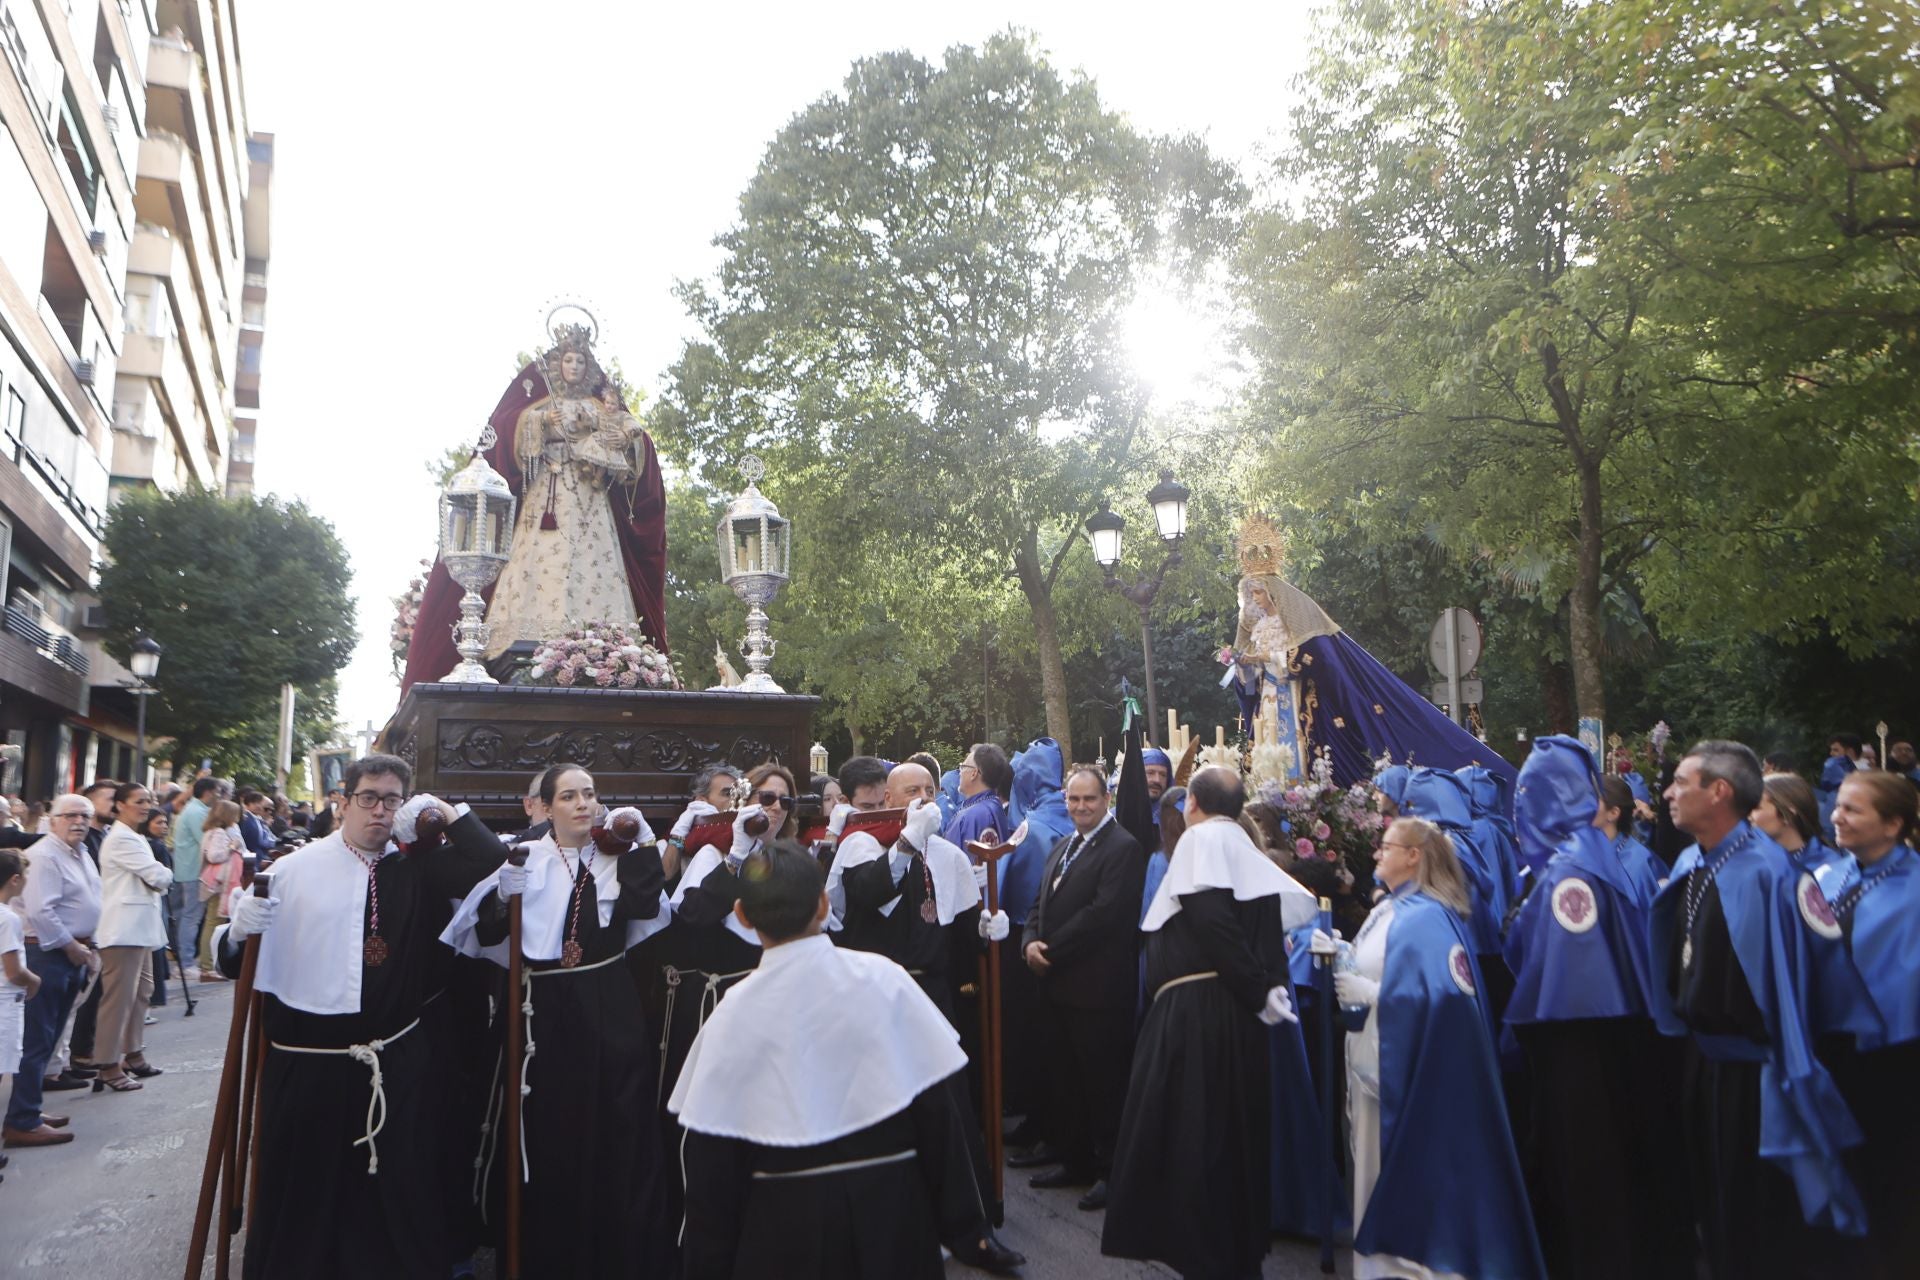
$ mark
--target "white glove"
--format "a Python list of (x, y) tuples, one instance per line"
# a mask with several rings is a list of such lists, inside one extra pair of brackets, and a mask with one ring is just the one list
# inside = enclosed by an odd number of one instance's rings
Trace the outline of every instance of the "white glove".
[(1342, 935), (1337, 929), (1330, 935), (1316, 927), (1312, 932), (1309, 951), (1314, 956), (1332, 956), (1337, 954), (1339, 941)]
[(638, 833), (635, 839), (636, 844), (651, 844), (656, 842), (657, 838), (640, 810), (631, 806), (624, 806), (613, 811), (606, 816), (603, 825), (610, 830), (615, 820), (624, 816), (631, 816), (638, 824)]
[(938, 833), (942, 824), (942, 816), (936, 803), (925, 800), (916, 800), (910, 808), (905, 823), (903, 835), (909, 844), (916, 850), (924, 853), (929, 847), (928, 842), (932, 836)]
[(1010, 933), (1010, 920), (1005, 910), (999, 910), (990, 914), (982, 912), (979, 917), (979, 934), (982, 939), (993, 942), (997, 942), (1006, 939)]
[(1283, 1022), (1297, 1022), (1288, 988), (1284, 983), (1269, 990), (1264, 1008), (1257, 1015), (1262, 1022), (1269, 1026), (1275, 1026)]
[(693, 826), (700, 818), (710, 816), (718, 812), (715, 806), (703, 800), (693, 800), (676, 821), (670, 832), (672, 838), (684, 841)]
[(1350, 1008), (1370, 1007), (1376, 1003), (1379, 989), (1378, 983), (1358, 973), (1348, 971), (1335, 973), (1334, 983), (1336, 999), (1341, 1006)]
[(263, 933), (272, 922), (278, 901), (272, 898), (262, 898), (249, 894), (240, 898), (230, 922), (229, 937), (237, 943), (249, 936)]
[(988, 878), (990, 874), (990, 865), (984, 861), (973, 865), (972, 870), (976, 887), (984, 894), (987, 886)]
[(440, 809), (451, 824), (455, 816), (450, 807), (429, 793), (422, 792), (408, 799), (395, 814), (392, 830), (393, 837), (398, 843), (411, 845), (418, 837), (418, 820), (421, 814), (430, 809)]
[(850, 804), (843, 802), (835, 807), (830, 817), (827, 829), (829, 839), (837, 840), (842, 834), (847, 820), (858, 811)]
[(726, 859), (736, 870), (740, 862), (760, 848), (763, 840), (747, 833), (745, 826), (748, 820), (763, 813), (763, 806), (756, 804), (743, 807), (738, 811), (733, 826), (732, 848)]
[(528, 880), (528, 870), (526, 866), (507, 863), (499, 868), (497, 893), (503, 899), (520, 896), (525, 892)]

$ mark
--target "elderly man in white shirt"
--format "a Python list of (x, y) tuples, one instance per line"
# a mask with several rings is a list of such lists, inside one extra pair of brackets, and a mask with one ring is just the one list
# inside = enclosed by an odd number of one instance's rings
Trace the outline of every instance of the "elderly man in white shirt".
[(93, 816), (93, 804), (83, 796), (69, 794), (56, 799), (50, 813), (50, 834), (29, 849), (27, 885), (23, 900), (27, 931), (26, 963), (42, 980), (41, 992), (28, 1006), (22, 1058), (0, 1134), (8, 1148), (52, 1145), (72, 1140), (65, 1117), (46, 1116), (41, 1109), (43, 1074), (75, 1004), (100, 969), (100, 956), (93, 943), (102, 905), (100, 875), (84, 847)]

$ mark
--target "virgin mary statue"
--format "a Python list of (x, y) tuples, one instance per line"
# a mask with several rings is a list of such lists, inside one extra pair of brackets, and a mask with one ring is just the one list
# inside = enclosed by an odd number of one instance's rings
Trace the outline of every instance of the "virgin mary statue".
[(1370, 777), (1380, 757), (1452, 769), (1473, 764), (1512, 778), (1516, 772), (1486, 744), (1455, 724), (1366, 651), (1309, 596), (1284, 578), (1285, 536), (1269, 518), (1256, 514), (1243, 521), (1237, 541), (1241, 573), (1236, 634), (1222, 686), (1234, 689), (1257, 764), (1268, 763), (1275, 778), (1297, 780), (1308, 776), (1317, 757), (1327, 759), (1333, 780), (1343, 787)]
[[(617, 381), (606, 373), (595, 358), (592, 332), (586, 325), (563, 325), (551, 331), (552, 347), (522, 369), (491, 414), (485, 457), (508, 481), (519, 503), (510, 558), (488, 595), (489, 659), (520, 643), (552, 639), (571, 624), (597, 620), (634, 627), (664, 652), (665, 499), (661, 473), (651, 439), (625, 408)], [(440, 679), (457, 661), (451, 633), (462, 591), (438, 563), (425, 587), (402, 685)]]

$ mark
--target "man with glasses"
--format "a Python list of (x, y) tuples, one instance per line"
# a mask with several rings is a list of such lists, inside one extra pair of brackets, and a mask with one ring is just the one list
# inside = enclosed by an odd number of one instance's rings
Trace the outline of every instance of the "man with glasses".
[(41, 978), (41, 991), (27, 1004), (22, 1057), (1, 1131), (8, 1148), (57, 1145), (72, 1140), (65, 1116), (47, 1116), (41, 1111), (43, 1076), (77, 1000), (100, 971), (100, 956), (92, 941), (101, 913), (101, 883), (98, 870), (86, 852), (85, 839), (93, 818), (93, 805), (83, 795), (69, 794), (55, 800), (49, 817), (50, 832), (28, 851), (27, 887), (22, 900), (25, 914), (27, 967)]
[[(255, 989), (264, 996), (265, 1055), (260, 1087), (260, 1131), (272, 1138), (262, 1145), (243, 1274), (251, 1280), (356, 1275), (446, 1275), (460, 1255), (445, 1190), (471, 1155), (469, 1117), (455, 1116), (445, 1084), (452, 1073), (450, 1010), (442, 995), (453, 954), (437, 941), (457, 902), (504, 860), (500, 842), (470, 813), (458, 814), (429, 795), (406, 800), (412, 769), (398, 757), (376, 754), (351, 763), (341, 780), (347, 801), (337, 832), (300, 848), (272, 865), (269, 897), (245, 896), (214, 943), (223, 972), (237, 977), (245, 938), (260, 935)], [(449, 819), (443, 846), (413, 841), (418, 816), (432, 808)], [(396, 831), (410, 846), (404, 857), (393, 841)]]
[(943, 838), (964, 851), (969, 841), (981, 839), (991, 832), (1003, 838), (1011, 833), (1004, 801), (1012, 781), (1012, 770), (1004, 751), (994, 744), (976, 744), (958, 768), (958, 789), (962, 799), (959, 807), (946, 822)]

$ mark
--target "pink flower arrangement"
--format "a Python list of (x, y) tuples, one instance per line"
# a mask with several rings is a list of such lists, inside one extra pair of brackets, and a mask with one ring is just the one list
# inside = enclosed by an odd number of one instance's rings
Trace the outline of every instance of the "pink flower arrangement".
[(1292, 841), (1292, 851), (1299, 860), (1343, 865), (1359, 883), (1366, 883), (1373, 874), (1373, 856), (1381, 823), (1379, 814), (1371, 808), (1371, 789), (1364, 783), (1344, 789), (1321, 780), (1281, 785), (1272, 782), (1262, 788), (1258, 798), (1280, 813), (1282, 834)]
[(603, 688), (642, 688), (679, 689), (683, 686), (670, 660), (637, 631), (618, 624), (596, 621), (576, 625), (555, 639), (543, 641), (536, 649), (526, 677), (535, 684), (588, 685)]
[(402, 675), (410, 648), (424, 594), (424, 585), (432, 564), (424, 559), (419, 562), (424, 572), (411, 579), (406, 591), (392, 599), (395, 610), (395, 616), (390, 626), (390, 650), (396, 679)]

